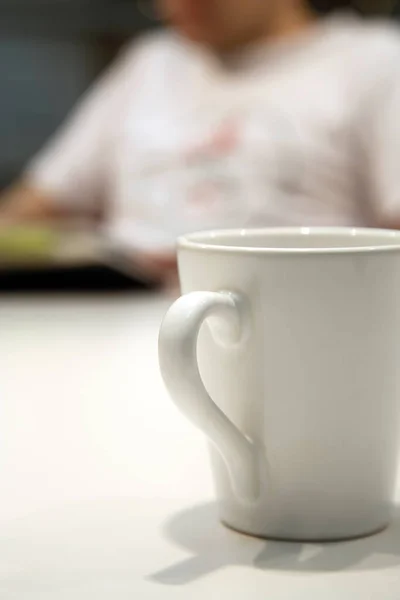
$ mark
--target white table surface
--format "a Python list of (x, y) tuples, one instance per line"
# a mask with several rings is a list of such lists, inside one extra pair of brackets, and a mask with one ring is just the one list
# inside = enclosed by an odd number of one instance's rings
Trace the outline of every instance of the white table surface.
[(330, 545), (272, 543), (254, 539), (228, 531), (218, 523), (204, 439), (176, 410), (165, 393), (157, 368), (157, 328), (170, 301), (142, 296), (113, 296), (94, 298), (0, 298), (0, 471), (2, 484), (0, 498), (0, 600), (156, 600), (160, 599), (211, 600), (306, 600), (400, 600), (400, 513), (390, 530), (366, 540)]

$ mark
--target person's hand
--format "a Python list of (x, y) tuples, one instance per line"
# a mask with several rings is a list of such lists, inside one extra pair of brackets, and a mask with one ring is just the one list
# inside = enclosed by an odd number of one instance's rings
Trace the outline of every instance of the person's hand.
[(156, 283), (160, 283), (163, 287), (175, 292), (179, 287), (177, 259), (175, 254), (153, 253), (143, 253), (141, 254), (135, 255), (133, 266), (139, 270), (150, 280)]

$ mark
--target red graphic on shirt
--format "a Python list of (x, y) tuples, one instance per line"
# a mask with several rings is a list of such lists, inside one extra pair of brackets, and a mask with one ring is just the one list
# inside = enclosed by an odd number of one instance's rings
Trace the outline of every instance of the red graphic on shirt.
[(218, 185), (211, 181), (210, 182), (206, 182), (195, 185), (189, 193), (188, 198), (189, 203), (195, 207), (204, 208), (210, 208), (217, 204), (221, 197), (221, 192)]
[(202, 143), (190, 149), (186, 154), (185, 158), (189, 166), (196, 166), (201, 172), (196, 174), (197, 181), (194, 181), (192, 186), (188, 193), (188, 203), (199, 210), (206, 209), (210, 209), (218, 204), (225, 199), (226, 195), (225, 191), (221, 185), (221, 181), (224, 175), (224, 168), (222, 160), (234, 153), (240, 143), (239, 126), (238, 122), (234, 120), (226, 120), (221, 124), (211, 136)]
[(209, 157), (222, 156), (233, 153), (239, 144), (239, 126), (237, 122), (238, 121), (230, 120), (228, 121), (224, 121), (216, 131), (205, 141), (191, 148), (186, 154), (186, 159), (193, 160), (205, 157)]

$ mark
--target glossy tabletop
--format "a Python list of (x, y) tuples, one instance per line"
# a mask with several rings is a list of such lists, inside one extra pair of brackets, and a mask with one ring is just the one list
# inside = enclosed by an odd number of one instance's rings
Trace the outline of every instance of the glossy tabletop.
[(2, 485), (0, 499), (0, 600), (156, 600), (160, 599), (221, 600), (310, 600), (397, 600), (400, 596), (400, 513), (389, 530), (365, 540), (326, 545), (277, 543), (254, 539), (230, 532), (218, 523), (204, 437), (182, 418), (167, 397), (157, 368), (157, 340), (159, 324), (170, 302), (167, 298), (136, 295), (113, 295), (97, 297), (0, 297), (0, 470)]

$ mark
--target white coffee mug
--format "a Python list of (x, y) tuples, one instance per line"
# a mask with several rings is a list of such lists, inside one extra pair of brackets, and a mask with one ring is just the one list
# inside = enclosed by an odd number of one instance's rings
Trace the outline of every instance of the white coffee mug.
[(373, 533), (389, 525), (396, 484), (399, 445), (398, 406), (400, 271), (400, 232), (362, 229), (310, 229), (306, 228), (209, 232), (187, 236), (179, 241), (179, 267), (184, 296), (168, 311), (160, 335), (160, 363), (164, 380), (177, 406), (210, 438), (214, 473), (222, 521), (238, 531), (273, 539), (318, 541), (347, 539)]

